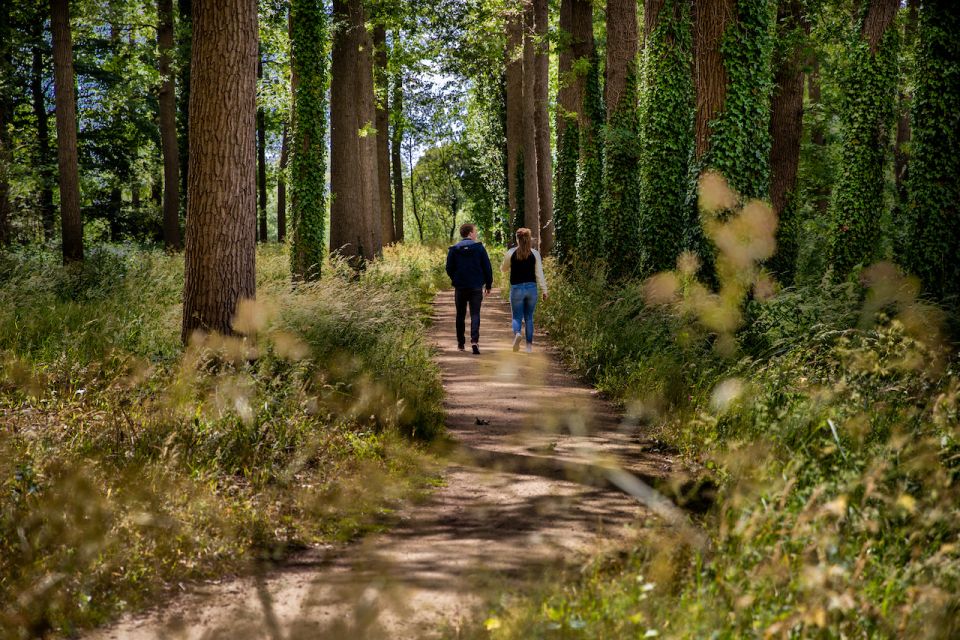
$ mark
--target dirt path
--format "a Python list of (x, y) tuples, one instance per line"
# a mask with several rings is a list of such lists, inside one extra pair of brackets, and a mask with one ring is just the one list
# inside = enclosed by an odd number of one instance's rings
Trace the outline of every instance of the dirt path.
[(264, 575), (238, 579), (191, 592), (163, 608), (130, 618), (92, 635), (94, 639), (218, 638), (431, 638), (457, 627), (500, 590), (521, 587), (551, 567), (575, 560), (579, 555), (619, 541), (651, 515), (635, 499), (611, 488), (596, 464), (600, 459), (619, 462), (642, 477), (662, 477), (670, 471), (671, 459), (648, 451), (631, 429), (619, 429), (617, 415), (588, 388), (564, 372), (539, 342), (534, 354), (512, 353), (508, 306), (495, 295), (484, 302), (480, 356), (455, 350), (452, 291), (438, 295), (431, 334), (443, 376), (449, 431), (460, 446), (444, 473), (445, 484), (424, 504), (408, 508), (397, 527), (353, 545), (310, 550)]

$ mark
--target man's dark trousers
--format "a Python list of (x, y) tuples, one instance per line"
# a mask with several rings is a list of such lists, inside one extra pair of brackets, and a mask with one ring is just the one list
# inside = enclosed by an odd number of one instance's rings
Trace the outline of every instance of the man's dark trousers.
[(471, 322), (471, 344), (477, 344), (479, 340), (480, 312), (483, 296), (483, 288), (456, 288), (455, 293), (456, 319), (456, 329), (458, 346), (463, 347), (465, 343), (465, 318), (468, 305), (470, 310)]

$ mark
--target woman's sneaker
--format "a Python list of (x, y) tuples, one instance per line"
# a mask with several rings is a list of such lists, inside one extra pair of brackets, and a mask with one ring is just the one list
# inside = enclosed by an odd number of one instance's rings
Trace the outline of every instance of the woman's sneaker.
[(512, 348), (514, 352), (518, 352), (520, 347), (521, 338), (521, 334), (520, 333), (516, 333), (513, 341)]
[(532, 353), (532, 343), (527, 341), (525, 349), (526, 353)]

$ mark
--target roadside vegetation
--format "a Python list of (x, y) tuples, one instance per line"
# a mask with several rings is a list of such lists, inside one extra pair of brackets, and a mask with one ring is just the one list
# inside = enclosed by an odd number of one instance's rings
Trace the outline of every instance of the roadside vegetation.
[(37, 637), (48, 633), (69, 634), (151, 601), (180, 582), (244, 570), (252, 560), (275, 559), (310, 542), (347, 540), (387, 525), (392, 507), (430, 487), (434, 467), (421, 444), (442, 434), (441, 384), (423, 337), (429, 302), (442, 279), (442, 255), (427, 247), (389, 248), (383, 259), (361, 274), (333, 263), (322, 282), (290, 284), (288, 253), (278, 245), (259, 249), (257, 257), (257, 302), (243, 304), (233, 323), (241, 336), (196, 338), (184, 349), (180, 342), (183, 257), (110, 244), (90, 253), (83, 264), (63, 268), (56, 253), (35, 248), (4, 254), (0, 268), (0, 367), (0, 637)]

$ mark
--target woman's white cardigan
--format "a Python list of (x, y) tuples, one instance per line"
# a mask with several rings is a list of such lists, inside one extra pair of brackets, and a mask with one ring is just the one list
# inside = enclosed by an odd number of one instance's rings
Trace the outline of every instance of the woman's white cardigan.
[[(531, 252), (535, 258), (536, 265), (535, 268), (536, 277), (539, 288), (545, 295), (547, 292), (547, 286), (543, 268), (542, 259), (539, 253), (536, 249), (531, 249)], [(511, 259), (512, 255), (516, 252), (517, 247), (513, 247), (506, 252), (501, 267), (501, 272), (505, 274), (510, 273)]]

